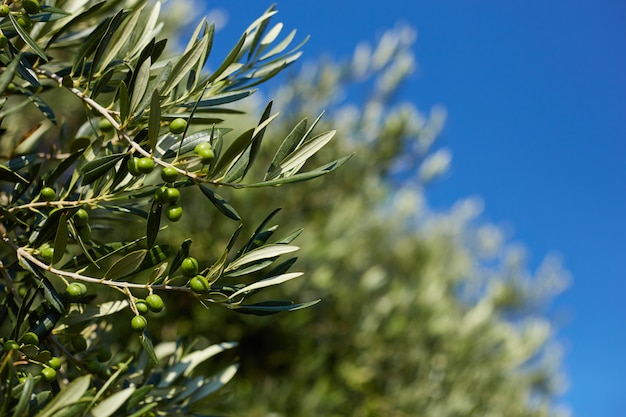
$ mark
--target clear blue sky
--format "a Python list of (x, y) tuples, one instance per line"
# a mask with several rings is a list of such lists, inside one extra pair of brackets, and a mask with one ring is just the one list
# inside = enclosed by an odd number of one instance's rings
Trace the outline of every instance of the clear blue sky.
[[(478, 195), (486, 202), (485, 218), (498, 224), (514, 224), (516, 238), (528, 247), (532, 262), (538, 262), (547, 252), (558, 251), (574, 280), (570, 289), (557, 300), (556, 306), (570, 317), (558, 335), (567, 344), (565, 367), (571, 386), (564, 398), (576, 417), (620, 417), (626, 415), (626, 276), (626, 2), (619, 0), (535, 0), (520, 2), (457, 0), (408, 1), (404, 0), (367, 1), (294, 0), (278, 2), (278, 19), (301, 33), (313, 36), (305, 47), (305, 59), (312, 59), (324, 53), (347, 57), (359, 41), (374, 41), (381, 31), (403, 21), (418, 29), (417, 57), (420, 69), (403, 94), (425, 111), (438, 103), (448, 108), (448, 120), (440, 143), (451, 148), (454, 155), (452, 173), (429, 191), (430, 203), (444, 208), (460, 197)], [(230, 45), (247, 25), (270, 5), (256, 0), (208, 1), (207, 7), (223, 8), (229, 15), (228, 27), (216, 39)]]

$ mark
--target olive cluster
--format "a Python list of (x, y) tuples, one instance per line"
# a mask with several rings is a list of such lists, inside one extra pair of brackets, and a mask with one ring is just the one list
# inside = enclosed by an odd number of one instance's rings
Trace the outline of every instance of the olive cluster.
[(131, 320), (131, 328), (138, 332), (143, 332), (147, 326), (147, 320), (145, 316), (148, 312), (159, 313), (164, 309), (164, 303), (162, 299), (159, 295), (153, 293), (149, 295), (144, 299), (136, 299), (134, 302), (137, 313)]
[[(11, 6), (3, 2), (0, 6), (0, 18), (6, 18), (9, 14), (14, 13), (18, 24), (24, 29), (29, 30), (32, 26), (32, 21), (29, 15), (33, 15), (39, 13), (41, 9), (38, 0), (22, 0), (20, 9), (14, 6), (19, 4), (21, 2), (10, 2)], [(8, 40), (5, 34), (0, 29), (0, 48), (4, 48), (8, 45)]]

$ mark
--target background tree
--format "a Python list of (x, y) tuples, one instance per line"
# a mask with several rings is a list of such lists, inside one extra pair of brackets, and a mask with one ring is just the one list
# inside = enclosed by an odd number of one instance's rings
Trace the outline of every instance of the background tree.
[[(291, 46), (293, 37), (278, 39), (279, 31), (269, 23), (276, 10), (271, 8), (250, 25), (224, 60), (210, 72), (203, 71), (213, 44), (214, 26), (203, 19), (180, 54), (170, 52), (162, 35), (161, 4), (142, 1), (59, 1), (42, 4), (35, 0), (0, 3), (0, 119), (2, 123), (0, 187), (0, 334), (3, 350), (0, 360), (0, 415), (19, 416), (206, 415), (213, 393), (231, 379), (238, 366), (231, 360), (222, 366), (205, 363), (216, 355), (234, 348), (236, 343), (213, 344), (196, 331), (184, 338), (169, 336), (163, 319), (178, 315), (171, 301), (201, 306), (205, 317), (209, 305), (220, 305), (242, 314), (265, 315), (302, 309), (318, 302), (314, 299), (300, 304), (282, 300), (248, 300), (262, 290), (300, 277), (302, 272), (290, 272), (293, 262), (281, 258), (299, 249), (293, 243), (300, 231), (276, 236), (270, 222), (273, 211), (254, 212), (252, 232), (244, 238), (242, 220), (236, 208), (218, 194), (217, 189), (262, 189), (317, 178), (341, 166), (349, 157), (311, 167), (308, 161), (334, 137), (334, 130), (318, 133), (298, 130), (275, 144), (271, 161), (259, 171), (256, 156), (265, 147), (264, 134), (275, 117), (270, 100), (243, 132), (232, 132), (229, 123), (242, 128), (244, 107), (236, 103), (254, 93), (253, 87), (269, 80), (300, 57), (299, 46)], [(182, 219), (206, 216), (224, 224), (221, 228), (193, 232), (204, 244), (199, 247), (177, 226)], [(203, 198), (191, 208), (187, 201), (193, 193)], [(208, 247), (217, 257), (201, 256)], [(212, 376), (196, 371), (203, 366)], [(205, 243), (208, 232), (214, 241)]]
[[(386, 32), (375, 46), (359, 45), (350, 61), (321, 60), (305, 66), (271, 96), (286, 110), (269, 133), (282, 137), (304, 115), (327, 111), (317, 127), (340, 126), (338, 139), (324, 150), (330, 154), (355, 154), (335, 177), (313, 181), (295, 191), (284, 187), (273, 191), (273, 200), (260, 193), (232, 194), (227, 197), (249, 215), (271, 209), (275, 198), (288, 214), (283, 225), (302, 225), (308, 238), (297, 264), (305, 266), (308, 278), (280, 290), (295, 294), (314, 294), (322, 298), (320, 305), (292, 316), (251, 321), (243, 317), (225, 317), (217, 311), (198, 322), (212, 338), (225, 331), (234, 339), (242, 339), (241, 353), (243, 378), (237, 381), (225, 408), (236, 415), (343, 416), (554, 416), (563, 414), (554, 404), (563, 382), (559, 373), (560, 349), (554, 339), (555, 330), (544, 314), (551, 298), (563, 289), (567, 277), (556, 260), (548, 256), (536, 271), (530, 271), (520, 246), (511, 242), (500, 228), (480, 220), (481, 202), (474, 199), (461, 199), (447, 210), (433, 210), (428, 206), (424, 186), (446, 170), (451, 152), (435, 146), (443, 121), (443, 112), (436, 108), (426, 117), (411, 103), (397, 100), (397, 94), (416, 64), (411, 49), (415, 36), (410, 28), (400, 27)], [(193, 219), (185, 233), (222, 227), (212, 217)], [(269, 160), (272, 155), (260, 153), (259, 158)], [(190, 326), (183, 321), (180, 331)]]

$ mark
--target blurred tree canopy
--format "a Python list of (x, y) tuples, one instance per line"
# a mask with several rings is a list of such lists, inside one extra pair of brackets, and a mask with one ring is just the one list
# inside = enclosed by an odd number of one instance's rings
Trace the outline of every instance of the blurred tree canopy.
[[(435, 108), (426, 116), (412, 102), (399, 99), (401, 88), (415, 70), (414, 31), (406, 26), (386, 31), (376, 45), (360, 44), (349, 60), (327, 58), (305, 65), (271, 94), (283, 111), (268, 130), (266, 140), (283, 137), (305, 116), (324, 112), (323, 117), (295, 128), (324, 131), (332, 125), (338, 129), (337, 138), (307, 164), (314, 167), (330, 155), (356, 155), (331, 178), (319, 178), (299, 188), (278, 187), (267, 193), (224, 191), (224, 195), (247, 219), (271, 212), (278, 200), (286, 215), (276, 214), (285, 235), (301, 225), (306, 236), (296, 268), (307, 271), (306, 279), (280, 287), (277, 293), (280, 297), (322, 298), (321, 304), (293, 315), (251, 320), (181, 303), (181, 319), (162, 336), (182, 335), (199, 329), (210, 338), (240, 340), (241, 376), (231, 387), (232, 396), (224, 400), (223, 409), (232, 415), (263, 416), (558, 416), (567, 414), (554, 405), (564, 382), (560, 373), (560, 348), (555, 339), (555, 328), (546, 317), (546, 306), (566, 286), (566, 274), (555, 259), (548, 257), (532, 272), (522, 248), (511, 241), (499, 227), (480, 220), (481, 202), (475, 199), (461, 199), (447, 210), (431, 210), (426, 199), (425, 186), (447, 170), (451, 151), (437, 146), (436, 139), (444, 123), (445, 111)], [(210, 251), (213, 236), (223, 236), (223, 229), (231, 227), (219, 216), (199, 215), (189, 219), (175, 232), (193, 236), (194, 244), (207, 248), (205, 262), (220, 255)], [(272, 155), (261, 153), (257, 158), (269, 161)], [(260, 116), (262, 109), (258, 107), (248, 113)]]

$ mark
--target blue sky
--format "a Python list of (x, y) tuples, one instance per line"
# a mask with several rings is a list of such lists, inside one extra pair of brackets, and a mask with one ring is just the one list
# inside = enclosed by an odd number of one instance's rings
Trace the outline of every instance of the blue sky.
[[(439, 143), (453, 150), (452, 170), (445, 180), (431, 187), (428, 195), (431, 204), (444, 209), (460, 197), (479, 195), (485, 202), (485, 219), (501, 225), (513, 225), (515, 238), (526, 245), (532, 261), (537, 264), (546, 253), (557, 251), (573, 278), (572, 287), (555, 302), (556, 315), (567, 317), (558, 336), (567, 346), (564, 367), (571, 385), (563, 400), (577, 417), (616, 417), (626, 415), (626, 330), (626, 219), (626, 1), (570, 0), (507, 2), (492, 0), (371, 1), (301, 0), (278, 2), (278, 20), (312, 37), (305, 47), (305, 60), (327, 53), (348, 57), (358, 41), (374, 41), (381, 32), (401, 21), (418, 29), (417, 54), (419, 69), (402, 95), (424, 111), (440, 103), (448, 109), (448, 119)], [(207, 3), (208, 7), (222, 8), (230, 14), (227, 29), (219, 33), (216, 42), (231, 45), (243, 29), (270, 5), (256, 0), (220, 0)]]

